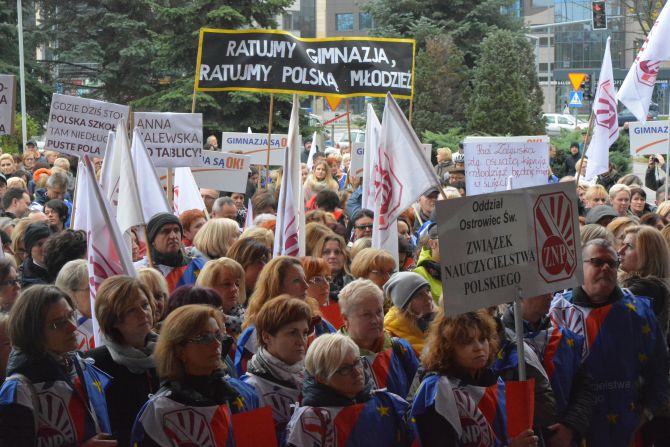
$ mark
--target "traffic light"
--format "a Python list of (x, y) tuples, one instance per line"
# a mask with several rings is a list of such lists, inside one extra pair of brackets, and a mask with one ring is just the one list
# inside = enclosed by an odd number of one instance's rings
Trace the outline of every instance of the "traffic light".
[(593, 99), (592, 98), (591, 87), (591, 79), (589, 74), (585, 74), (584, 80), (582, 84), (583, 95), (584, 99), (589, 100)]
[(606, 2), (604, 1), (592, 1), (592, 30), (598, 30), (607, 29), (607, 19), (605, 6)]

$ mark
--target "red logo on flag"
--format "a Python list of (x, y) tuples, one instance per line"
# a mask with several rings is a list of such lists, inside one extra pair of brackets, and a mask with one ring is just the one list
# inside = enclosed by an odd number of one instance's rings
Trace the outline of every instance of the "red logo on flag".
[(613, 93), (612, 80), (608, 80), (599, 85), (598, 100), (594, 106), (594, 111), (597, 125), (601, 126), (609, 130), (609, 137), (613, 136), (618, 130), (616, 107), (617, 101)]
[(70, 417), (70, 414), (64, 401), (59, 395), (50, 391), (38, 394), (39, 404), (39, 422), (38, 437), (40, 445), (74, 445), (75, 441), (74, 425)]
[(535, 237), (538, 254), (538, 268), (540, 276), (548, 283), (560, 281), (571, 277), (577, 268), (577, 248), (575, 238), (578, 232), (574, 227), (572, 203), (563, 192), (541, 195), (537, 200), (534, 207), (535, 225)]
[(643, 60), (638, 63), (636, 67), (636, 75), (639, 82), (645, 85), (652, 87), (655, 85), (656, 80), (659, 70), (661, 62), (659, 61)]
[(374, 167), (374, 177), (373, 181), (375, 190), (375, 201), (381, 200), (379, 217), (380, 223), (380, 230), (386, 230), (388, 226), (397, 216), (399, 206), (403, 191), (403, 186), (395, 174), (392, 159), (378, 147), (378, 159), (379, 163)]
[(174, 446), (185, 447), (214, 447), (217, 445), (214, 441), (207, 418), (205, 416), (191, 408), (183, 409), (167, 413), (164, 417), (164, 429), (165, 433), (172, 441)]

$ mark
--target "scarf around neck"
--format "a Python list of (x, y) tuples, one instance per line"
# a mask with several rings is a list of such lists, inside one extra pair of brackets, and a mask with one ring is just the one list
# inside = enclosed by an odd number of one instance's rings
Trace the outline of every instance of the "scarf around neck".
[(120, 345), (109, 338), (103, 335), (104, 343), (109, 351), (114, 362), (124, 366), (131, 372), (135, 374), (139, 374), (143, 373), (149, 369), (155, 368), (154, 351), (157, 337), (150, 335), (145, 348), (142, 350), (126, 345)]
[(248, 372), (257, 376), (267, 378), (272, 378), (291, 385), (298, 390), (302, 389), (302, 385), (304, 380), (304, 362), (301, 361), (293, 365), (289, 365), (274, 356), (262, 347), (259, 347), (258, 351), (254, 354), (247, 367)]

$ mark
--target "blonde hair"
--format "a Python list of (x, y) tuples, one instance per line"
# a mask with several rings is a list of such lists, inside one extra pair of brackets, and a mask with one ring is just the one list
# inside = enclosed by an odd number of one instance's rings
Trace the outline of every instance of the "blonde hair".
[(221, 258), (212, 260), (207, 262), (200, 272), (196, 280), (195, 285), (197, 287), (211, 288), (216, 290), (223, 276), (228, 272), (235, 274), (240, 281), (239, 292), (240, 304), (246, 304), (245, 272), (243, 267), (236, 261), (230, 258), (223, 257)]
[(157, 370), (159, 377), (164, 380), (172, 380), (181, 381), (185, 376), (185, 365), (179, 357), (184, 344), (189, 338), (198, 335), (197, 332), (205, 327), (211, 317), (216, 321), (220, 331), (225, 329), (221, 312), (210, 306), (197, 304), (192, 304), (179, 307), (171, 312), (165, 320), (163, 324), (161, 333), (157, 343), (154, 356)]
[(274, 234), (271, 230), (256, 226), (251, 228), (247, 229), (240, 235), (239, 239), (250, 238), (262, 242), (272, 250), (274, 245)]
[(257, 314), (266, 302), (282, 293), (282, 283), (287, 269), (293, 265), (302, 269), (302, 264), (298, 258), (286, 256), (278, 256), (266, 264), (259, 275), (254, 292), (249, 299), (243, 329), (254, 323)]
[(137, 270), (137, 278), (149, 288), (152, 294), (161, 293), (167, 298), (169, 294), (169, 290), (167, 282), (164, 276), (156, 269), (149, 267), (142, 267)]
[(70, 163), (68, 159), (64, 158), (60, 157), (62, 158), (57, 158), (54, 162), (54, 167), (57, 167), (66, 171), (70, 171)]
[(330, 228), (325, 225), (315, 222), (310, 222), (305, 225), (305, 248), (306, 256), (314, 256), (314, 249), (319, 241), (324, 237), (330, 234), (333, 234), (333, 232)]
[(193, 246), (209, 258), (214, 259), (226, 256), (228, 250), (232, 244), (240, 236), (239, 227), (236, 221), (226, 218), (215, 218), (208, 221), (204, 224), (196, 235), (193, 241)]
[(318, 337), (309, 345), (305, 359), (305, 370), (314, 377), (328, 382), (349, 355), (359, 356), (360, 352), (359, 348), (351, 338), (338, 333), (333, 334), (325, 334)]
[(621, 184), (617, 183), (611, 187), (609, 191), (609, 195), (610, 199), (614, 199), (614, 198), (618, 192), (624, 191), (628, 193), (629, 199), (631, 196), (631, 191), (630, 187), (624, 184)]
[(349, 316), (354, 309), (358, 306), (363, 299), (372, 296), (378, 300), (380, 306), (383, 305), (384, 299), (382, 291), (375, 283), (368, 279), (359, 278), (351, 282), (342, 288), (338, 295), (338, 302), (342, 316)]
[(367, 278), (371, 270), (380, 269), (395, 269), (396, 266), (394, 258), (387, 252), (383, 250), (372, 248), (365, 248), (358, 253), (352, 261), (351, 270), (352, 275), (356, 278)]
[(355, 259), (358, 254), (363, 250), (367, 248), (372, 248), (372, 241), (371, 237), (363, 237), (356, 240), (352, 245), (350, 249), (350, 254), (352, 259)]
[(26, 183), (24, 179), (20, 177), (10, 177), (7, 181), (7, 188), (10, 189), (19, 189), (28, 192)]
[(670, 273), (670, 251), (667, 243), (661, 232), (653, 227), (645, 225), (627, 227), (624, 234), (636, 234), (636, 250), (638, 261), (636, 268), (636, 272), (642, 277), (653, 276), (663, 279), (667, 278)]
[(585, 198), (588, 202), (588, 200), (592, 200), (596, 198), (601, 198), (608, 199), (608, 194), (606, 190), (603, 186), (598, 184), (599, 185), (593, 185), (588, 187), (585, 194)]
[(667, 218), (670, 213), (670, 200), (665, 200), (658, 205), (656, 212), (660, 217)]
[(9, 160), (14, 164), (15, 164), (14, 159), (12, 154), (6, 153), (1, 155), (0, 156), (0, 162), (1, 162), (8, 159)]

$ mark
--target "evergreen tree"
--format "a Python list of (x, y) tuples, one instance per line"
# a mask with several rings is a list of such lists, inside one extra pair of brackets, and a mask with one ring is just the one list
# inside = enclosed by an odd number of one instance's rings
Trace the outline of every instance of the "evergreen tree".
[(498, 135), (535, 135), (544, 133), (544, 125), (541, 118), (542, 113), (543, 95), (535, 72), (534, 55), (531, 46), (523, 34), (504, 30), (499, 30), (490, 34), (482, 44), (482, 53), (473, 74), (472, 94), (468, 108), (469, 128), (470, 132)]

